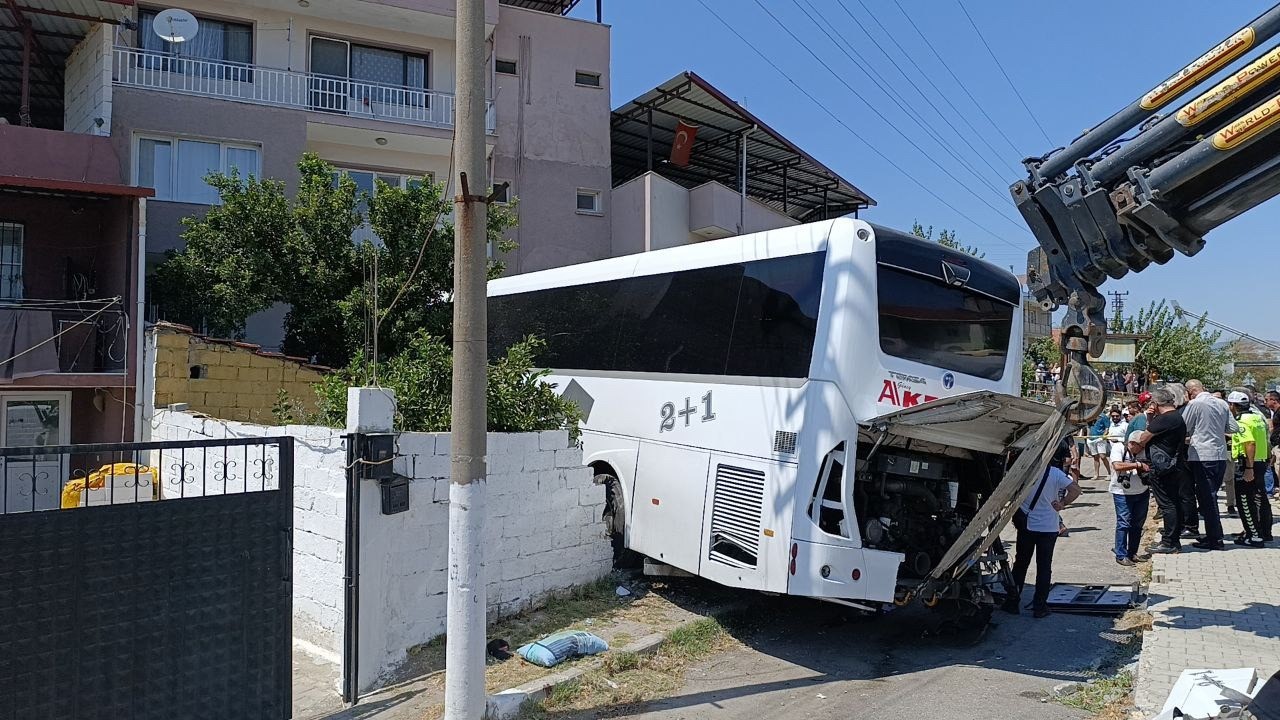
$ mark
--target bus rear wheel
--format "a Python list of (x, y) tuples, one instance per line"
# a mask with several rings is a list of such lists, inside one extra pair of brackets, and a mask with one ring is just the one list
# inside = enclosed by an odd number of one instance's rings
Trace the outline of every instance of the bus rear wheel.
[(604, 486), (606, 494), (606, 504), (602, 518), (609, 536), (613, 552), (613, 566), (619, 569), (633, 569), (641, 566), (642, 556), (626, 547), (626, 507), (620, 481), (617, 477), (607, 473), (602, 473), (595, 476), (594, 483)]

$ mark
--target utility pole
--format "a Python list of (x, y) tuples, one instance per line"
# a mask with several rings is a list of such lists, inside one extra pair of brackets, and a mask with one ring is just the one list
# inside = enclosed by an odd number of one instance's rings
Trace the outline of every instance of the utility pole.
[(1123, 320), (1123, 312), (1125, 304), (1125, 298), (1129, 295), (1129, 291), (1111, 291), (1107, 293), (1112, 299), (1112, 305), (1114, 316), (1114, 324), (1118, 325)]
[(487, 170), (485, 140), (486, 101), (485, 62), (485, 0), (458, 0), (456, 16), (456, 86), (455, 150), (458, 172), (455, 200), (455, 253), (450, 502), (449, 521), (445, 720), (481, 720), (485, 713), (484, 658), (487, 596), (482, 565), (482, 538), (486, 490), (486, 391), (487, 345), (486, 286)]

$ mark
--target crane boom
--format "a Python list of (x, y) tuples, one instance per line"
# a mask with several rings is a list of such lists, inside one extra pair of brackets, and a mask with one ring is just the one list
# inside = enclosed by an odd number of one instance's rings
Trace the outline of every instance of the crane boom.
[[(1161, 84), (1069, 144), (1042, 157), (1024, 160), (1028, 176), (1010, 186), (1012, 199), (1044, 252), (1044, 267), (1029, 272), (1029, 287), (1045, 310), (1067, 305), (1060, 342), (1067, 365), (1059, 388), (1060, 400), (1075, 400), (1068, 419), (1080, 424), (1093, 420), (1104, 408), (1107, 394), (1087, 361), (1090, 354), (1101, 355), (1106, 337), (1105, 301), (1098, 289), (1104, 282), (1171, 260), (1175, 253), (1191, 256), (1202, 250), (1206, 233), (1280, 193), (1280, 101), (1280, 44), (1276, 44), (1175, 110), (1159, 112), (1280, 32), (1280, 3), (1205, 52)], [(1121, 137), (1137, 127), (1133, 138)]]

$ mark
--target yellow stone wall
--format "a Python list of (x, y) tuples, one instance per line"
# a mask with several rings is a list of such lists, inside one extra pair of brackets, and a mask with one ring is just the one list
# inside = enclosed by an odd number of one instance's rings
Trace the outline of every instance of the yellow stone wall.
[[(321, 380), (328, 368), (308, 364), (303, 360), (260, 351), (255, 345), (203, 338), (184, 327), (161, 322), (149, 330), (156, 348), (154, 374), (154, 406), (164, 407), (174, 403), (187, 403), (190, 409), (216, 418), (274, 425), (272, 410), (282, 387), (297, 407), (309, 411), (315, 410), (315, 393), (312, 385)], [(199, 378), (192, 378), (192, 367), (199, 367)]]

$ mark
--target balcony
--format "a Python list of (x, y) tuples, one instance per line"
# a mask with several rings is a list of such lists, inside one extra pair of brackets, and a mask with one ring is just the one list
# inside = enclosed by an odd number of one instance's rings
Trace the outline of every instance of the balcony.
[[(113, 80), (116, 85), (280, 107), (419, 126), (453, 129), (455, 115), (455, 97), (451, 93), (316, 74), (282, 70), (246, 64), (190, 58), (126, 47), (115, 47), (113, 62)], [(486, 102), (486, 132), (494, 133), (496, 124), (492, 100)]]
[(126, 317), (119, 300), (87, 300), (82, 302), (61, 300), (0, 299), (0, 330), (11, 340), (17, 358), (11, 363), (14, 367), (3, 375), (7, 378), (62, 373), (82, 374), (124, 373), (128, 350), (129, 335)]

